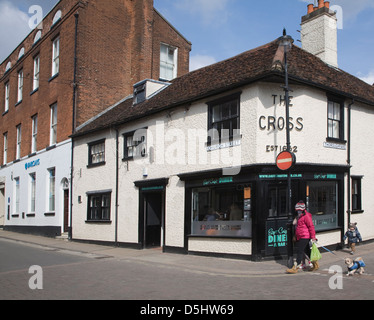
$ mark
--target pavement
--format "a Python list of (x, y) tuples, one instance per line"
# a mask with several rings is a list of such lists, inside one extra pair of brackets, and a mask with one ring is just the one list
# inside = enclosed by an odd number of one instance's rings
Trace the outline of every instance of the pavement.
[[(202, 256), (162, 253), (161, 249), (152, 249), (138, 250), (71, 241), (66, 239), (45, 237), (11, 232), (0, 229), (0, 238), (18, 242), (24, 244), (35, 246), (39, 246), (64, 253), (89, 257), (97, 259), (113, 258), (121, 260), (129, 260), (140, 263), (155, 264), (178, 268), (188, 272), (213, 275), (224, 275), (232, 277), (258, 277), (271, 276), (276, 277), (291, 276), (286, 274), (286, 260), (263, 260), (259, 262)], [(339, 265), (345, 269), (343, 261), (345, 257), (350, 256), (348, 250), (335, 251), (334, 254), (327, 252), (320, 248), (322, 255), (320, 262), (320, 272), (328, 273), (328, 269), (333, 265)], [(364, 243), (357, 247), (358, 255), (364, 257), (374, 257), (374, 243)], [(374, 271), (367, 270), (370, 276)]]

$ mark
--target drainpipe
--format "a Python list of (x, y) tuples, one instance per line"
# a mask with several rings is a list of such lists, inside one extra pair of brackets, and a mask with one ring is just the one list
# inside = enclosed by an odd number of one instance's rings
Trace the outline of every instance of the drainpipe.
[(351, 115), (352, 105), (354, 105), (355, 101), (353, 98), (352, 101), (348, 106), (348, 144), (347, 149), (348, 147), (347, 154), (347, 163), (349, 167), (348, 169), (347, 186), (347, 207), (348, 205), (347, 212), (347, 216), (348, 226), (351, 221)]
[[(78, 26), (79, 14), (77, 11), (74, 15), (75, 19), (75, 33), (74, 56), (74, 64), (73, 87), (73, 91), (72, 114), (72, 133), (75, 133), (76, 127), (75, 121), (76, 105), (76, 96), (77, 86), (76, 82), (77, 72), (77, 46), (78, 30)], [(69, 240), (72, 240), (72, 220), (73, 198), (73, 176), (74, 170), (73, 166), (74, 152), (74, 141), (72, 137), (71, 144), (71, 157), (70, 190), (70, 220), (69, 237), (68, 235)]]
[(115, 244), (117, 247), (118, 243), (118, 205), (119, 207), (118, 200), (119, 178), (119, 132), (118, 128), (115, 128), (116, 136), (116, 181), (115, 200)]

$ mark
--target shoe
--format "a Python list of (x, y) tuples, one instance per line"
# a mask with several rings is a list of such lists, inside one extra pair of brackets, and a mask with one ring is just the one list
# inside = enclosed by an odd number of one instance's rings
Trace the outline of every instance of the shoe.
[(310, 269), (309, 271), (317, 271), (319, 268), (319, 262), (317, 261), (313, 261), (312, 264), (313, 265)]
[(298, 271), (303, 267), (300, 265), (297, 266), (296, 263), (291, 269), (287, 269), (286, 272), (286, 273), (290, 274), (294, 274), (298, 273)]
[(354, 255), (354, 252), (352, 251), (349, 253), (352, 255)]

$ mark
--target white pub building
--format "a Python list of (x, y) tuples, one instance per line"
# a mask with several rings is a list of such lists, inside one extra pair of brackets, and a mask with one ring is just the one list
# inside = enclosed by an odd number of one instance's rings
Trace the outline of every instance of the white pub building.
[[(284, 55), (278, 40), (272, 42), (229, 59), (187, 74), (168, 83), (146, 79), (134, 86), (134, 94), (123, 99), (80, 127), (73, 137), (74, 153), (72, 211), (72, 239), (104, 243), (141, 249), (151, 246), (162, 247), (164, 252), (172, 252), (226, 256), (248, 259), (287, 255), (286, 221), (287, 172), (280, 171), (275, 164), (278, 154), (286, 148), (286, 108), (284, 86)], [(303, 49), (294, 44), (287, 55), (290, 86), (290, 132), (292, 149), (298, 161), (291, 170), (292, 194), (291, 208), (300, 200), (304, 200), (312, 215), (320, 244), (334, 248), (339, 246), (349, 222), (357, 222), (364, 240), (374, 239), (374, 216), (371, 211), (374, 206), (374, 170), (370, 160), (374, 158), (374, 147), (370, 142), (374, 134), (374, 87), (339, 69), (337, 58), (336, 16), (329, 8), (329, 3), (321, 1), (319, 7), (308, 6), (308, 14), (302, 18)]]

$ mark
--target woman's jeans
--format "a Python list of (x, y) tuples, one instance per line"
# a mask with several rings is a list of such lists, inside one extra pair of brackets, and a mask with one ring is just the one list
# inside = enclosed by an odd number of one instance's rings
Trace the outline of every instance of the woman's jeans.
[(311, 239), (301, 239), (296, 242), (297, 249), (297, 265), (300, 265), (303, 261), (303, 263), (305, 262), (305, 258), (304, 254), (306, 254), (310, 259), (311, 251), (309, 244), (310, 240)]

